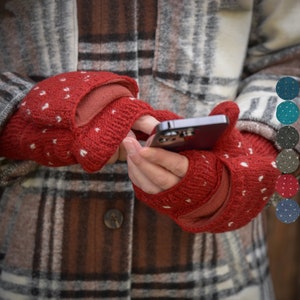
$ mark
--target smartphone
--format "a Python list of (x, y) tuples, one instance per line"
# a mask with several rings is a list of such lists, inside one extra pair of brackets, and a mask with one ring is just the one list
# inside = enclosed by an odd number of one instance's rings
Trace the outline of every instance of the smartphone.
[(214, 115), (210, 116), (191, 118), (174, 120), (164, 121), (158, 124), (155, 129), (156, 129), (155, 134), (151, 136), (147, 144), (151, 147), (159, 147), (170, 151), (177, 152), (188, 150), (208, 150), (212, 149), (229, 124), (229, 120), (226, 115)]

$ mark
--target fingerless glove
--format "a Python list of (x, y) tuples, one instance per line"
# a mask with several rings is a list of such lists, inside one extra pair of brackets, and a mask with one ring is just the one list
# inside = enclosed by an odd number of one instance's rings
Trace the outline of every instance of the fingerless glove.
[(189, 168), (185, 177), (176, 185), (170, 189), (154, 195), (147, 194), (134, 185), (137, 198), (156, 210), (170, 217), (184, 229), (191, 232), (221, 232), (233, 230), (244, 226), (259, 214), (274, 191), (275, 182), (279, 174), (274, 162), (276, 155), (276, 150), (268, 141), (257, 135), (239, 132), (235, 127), (240, 112), (235, 102), (225, 102), (218, 105), (211, 114), (226, 114), (230, 121), (230, 125), (215, 146), (212, 151), (186, 151), (181, 153), (189, 159)]
[[(69, 72), (54, 76), (42, 81), (35, 86), (22, 101), (18, 110), (11, 118), (0, 136), (0, 155), (11, 159), (35, 161), (42, 165), (55, 167), (76, 164), (80, 164), (87, 172), (93, 172), (101, 169), (115, 152), (130, 130), (135, 121), (141, 116), (146, 114), (163, 119), (178, 117), (171, 112), (165, 111), (157, 112), (150, 105), (143, 101), (136, 99), (138, 94), (138, 87), (134, 79), (108, 72)], [(98, 90), (100, 104), (86, 103), (89, 94), (96, 89)], [(78, 108), (85, 105), (84, 110)], [(92, 111), (95, 106), (96, 110)]]

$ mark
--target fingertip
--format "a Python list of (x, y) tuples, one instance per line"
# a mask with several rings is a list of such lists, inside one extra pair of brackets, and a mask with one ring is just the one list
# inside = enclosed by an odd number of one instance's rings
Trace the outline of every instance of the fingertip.
[(124, 137), (123, 144), (127, 153), (127, 155), (130, 155), (135, 153), (136, 151), (135, 147), (133, 143), (133, 138), (129, 137), (126, 137), (125, 139)]
[(133, 143), (133, 140), (135, 140), (132, 136), (129, 135), (127, 136), (123, 139), (124, 144), (125, 143)]
[(139, 143), (135, 138), (127, 136), (127, 137), (124, 138), (123, 143), (124, 146), (128, 155), (132, 155), (136, 153), (141, 149), (141, 145)]

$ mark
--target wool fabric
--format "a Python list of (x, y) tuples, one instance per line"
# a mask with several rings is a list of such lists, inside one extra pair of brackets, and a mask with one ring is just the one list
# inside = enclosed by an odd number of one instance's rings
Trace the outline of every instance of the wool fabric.
[[(239, 132), (235, 127), (239, 113), (238, 106), (233, 102), (225, 102), (219, 104), (210, 114), (226, 114), (231, 123), (212, 151), (185, 151), (181, 153), (189, 159), (189, 168), (185, 177), (176, 185), (170, 189), (154, 195), (147, 194), (135, 185), (136, 194), (139, 199), (160, 212), (169, 216), (184, 229), (191, 232), (197, 232), (201, 231), (218, 233), (237, 229), (243, 226), (256, 217), (266, 204), (274, 191), (274, 185), (279, 173), (274, 162), (276, 155), (276, 150), (267, 140), (254, 134), (244, 133)], [(202, 206), (211, 213), (205, 216), (201, 210)], [(250, 203), (247, 199), (254, 199)], [(214, 205), (217, 200), (218, 206)]]
[[(146, 114), (155, 116), (155, 112), (149, 104), (136, 98), (138, 94), (138, 86), (134, 79), (109, 72), (86, 72), (69, 72), (60, 74), (44, 80), (34, 86), (21, 103), (19, 109), (12, 117), (0, 136), (0, 155), (13, 159), (29, 159), (37, 162), (42, 165), (55, 167), (76, 164), (80, 164), (87, 172), (94, 172), (102, 168), (115, 152), (130, 130), (135, 121), (141, 116)], [(102, 87), (106, 87), (98, 101), (104, 102), (103, 107), (87, 122), (78, 119), (78, 108), (91, 92)], [(173, 113), (160, 110), (157, 114), (158, 119), (165, 119), (177, 117)], [(122, 87), (115, 92), (116, 84)], [(86, 110), (81, 108), (81, 112)]]

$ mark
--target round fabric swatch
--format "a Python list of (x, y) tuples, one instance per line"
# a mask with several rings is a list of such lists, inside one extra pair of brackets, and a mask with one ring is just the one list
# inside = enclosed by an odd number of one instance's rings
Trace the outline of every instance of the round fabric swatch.
[(276, 208), (276, 215), (278, 219), (284, 223), (286, 223), (288, 224), (293, 222), (296, 221), (300, 214), (300, 208), (297, 202), (291, 199), (283, 199), (283, 200), (279, 202)]
[(279, 170), (283, 173), (292, 173), (296, 171), (299, 165), (299, 158), (297, 153), (292, 149), (283, 149), (277, 156), (276, 161), (276, 165)]
[(279, 146), (284, 149), (291, 149), (295, 147), (298, 144), (299, 140), (299, 134), (297, 130), (294, 127), (290, 126), (285, 126), (281, 128), (280, 128), (276, 136), (276, 140)]
[(282, 77), (277, 83), (276, 88), (276, 92), (278, 96), (282, 99), (287, 100), (291, 100), (297, 97), (297, 96), (299, 92), (299, 86), (298, 82), (294, 79), (290, 77)]
[(295, 196), (299, 189), (299, 185), (298, 181), (295, 176), (288, 174), (283, 174), (279, 176), (276, 182), (275, 188), (278, 193), (282, 196), (286, 198), (289, 198)]
[(297, 105), (294, 102), (290, 101), (280, 103), (277, 107), (276, 116), (280, 123), (285, 124), (283, 125), (288, 125), (293, 123), (296, 122), (299, 116), (299, 109)]

